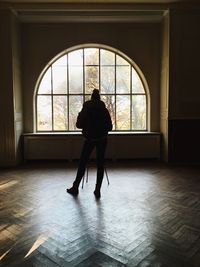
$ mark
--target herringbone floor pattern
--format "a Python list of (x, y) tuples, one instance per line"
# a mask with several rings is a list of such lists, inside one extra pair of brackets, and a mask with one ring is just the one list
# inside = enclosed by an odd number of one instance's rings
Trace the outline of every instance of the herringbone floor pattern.
[(80, 192), (78, 198), (74, 198), (64, 190), (71, 185), (76, 172), (76, 164), (62, 163), (41, 164), (31, 163), (19, 168), (0, 171), (0, 189), (1, 199), (0, 214), (1, 218), (0, 225), (0, 266), (17, 267), (52, 267), (65, 266), (96, 267), (100, 266), (105, 267), (196, 267), (200, 267), (200, 169), (196, 167), (172, 167), (157, 163), (150, 163), (130, 162), (128, 163), (111, 163), (107, 167), (110, 183), (109, 187), (105, 179), (102, 189), (102, 198), (96, 202), (93, 193), (96, 171), (92, 167), (89, 171), (89, 181)]

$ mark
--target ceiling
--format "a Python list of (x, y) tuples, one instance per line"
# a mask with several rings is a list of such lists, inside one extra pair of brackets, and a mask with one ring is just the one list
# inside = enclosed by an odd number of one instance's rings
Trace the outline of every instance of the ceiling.
[(82, 4), (92, 3), (115, 4), (122, 4), (129, 3), (142, 4), (144, 3), (149, 4), (153, 3), (162, 4), (172, 3), (185, 2), (194, 2), (191, 0), (56, 0), (58, 1), (54, 0), (0, 0), (0, 2), (9, 3), (49, 3), (69, 3), (73, 4), (77, 3)]
[(48, 23), (55, 22), (122, 22), (159, 22), (162, 20), (163, 16), (168, 9), (170, 5), (187, 3), (189, 4), (199, 2), (200, 0), (0, 0), (0, 4), (7, 6), (13, 10), (22, 22), (44, 22)]

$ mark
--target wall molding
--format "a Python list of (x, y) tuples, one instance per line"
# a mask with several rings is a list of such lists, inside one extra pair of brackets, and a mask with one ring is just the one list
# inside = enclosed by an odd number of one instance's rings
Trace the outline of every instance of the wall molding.
[[(84, 139), (82, 135), (77, 133), (78, 134), (23, 134), (24, 146), (24, 160), (51, 159), (64, 159), (68, 160), (79, 159), (82, 146)], [(108, 136), (108, 144), (106, 154), (106, 158), (114, 160), (121, 159), (151, 158), (160, 158), (160, 133), (142, 133), (127, 134), (129, 133), (115, 134), (113, 133)], [(92, 158), (96, 157), (95, 156), (94, 152), (91, 157)]]

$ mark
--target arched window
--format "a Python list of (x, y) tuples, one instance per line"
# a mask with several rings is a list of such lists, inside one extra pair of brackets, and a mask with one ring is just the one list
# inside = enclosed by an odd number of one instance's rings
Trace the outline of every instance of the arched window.
[(146, 88), (144, 88), (144, 83), (135, 66), (130, 60), (117, 50), (103, 46), (83, 46), (64, 53), (51, 64), (46, 69), (44, 74), (38, 83), (36, 90), (35, 100), (36, 122), (36, 131), (58, 132), (67, 131), (78, 131), (75, 125), (78, 113), (81, 109), (84, 101), (89, 100), (92, 91), (95, 87), (100, 90), (101, 98), (105, 103), (111, 115), (114, 130), (119, 131), (143, 131), (147, 130), (147, 99)]

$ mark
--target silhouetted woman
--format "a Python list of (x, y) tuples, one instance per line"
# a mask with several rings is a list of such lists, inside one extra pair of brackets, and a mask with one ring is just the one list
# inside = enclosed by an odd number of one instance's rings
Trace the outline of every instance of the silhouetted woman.
[(82, 109), (77, 118), (76, 127), (82, 129), (82, 133), (85, 139), (80, 159), (76, 177), (75, 181), (73, 182), (73, 186), (69, 189), (67, 189), (67, 192), (75, 196), (78, 195), (79, 191), (78, 189), (82, 178), (83, 178), (88, 161), (92, 151), (96, 146), (96, 153), (97, 175), (96, 186), (94, 192), (96, 198), (100, 198), (101, 194), (100, 191), (104, 174), (104, 160), (105, 152), (107, 144), (107, 138), (108, 132), (112, 130), (112, 123), (110, 115), (103, 101), (100, 100), (99, 90), (94, 89), (91, 96), (91, 100), (85, 102)]

